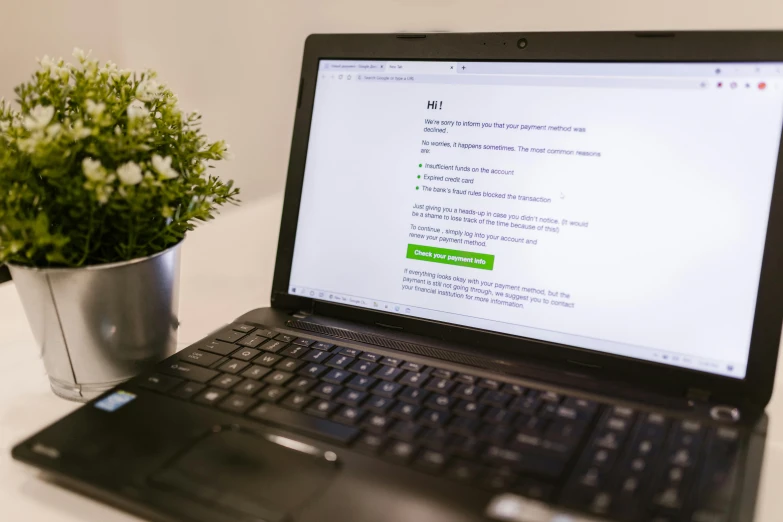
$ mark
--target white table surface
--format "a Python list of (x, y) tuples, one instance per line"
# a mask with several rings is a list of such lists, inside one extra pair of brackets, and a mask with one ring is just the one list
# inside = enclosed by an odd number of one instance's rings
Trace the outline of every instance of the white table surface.
[[(14, 444), (77, 408), (78, 404), (59, 399), (50, 390), (37, 349), (13, 283), (0, 284), (0, 521), (19, 520), (57, 522), (75, 521), (126, 522), (139, 519), (41, 480), (35, 471), (12, 460), (9, 451)], [(281, 197), (273, 197), (235, 209), (190, 234), (183, 247), (180, 299), (180, 327), (178, 341), (181, 348), (199, 339), (215, 328), (253, 308), (268, 305), (282, 203)], [(783, 393), (779, 387), (767, 409), (771, 419), (756, 517), (756, 522), (778, 522), (783, 520), (783, 420)], [(778, 364), (778, 373), (783, 375), (783, 365)]]

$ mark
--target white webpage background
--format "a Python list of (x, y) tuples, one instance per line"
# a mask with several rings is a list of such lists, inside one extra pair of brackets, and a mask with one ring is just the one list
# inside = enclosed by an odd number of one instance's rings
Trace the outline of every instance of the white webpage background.
[[(403, 303), (418, 307), (531, 327), (528, 337), (560, 341), (547, 332), (560, 332), (593, 339), (572, 344), (611, 352), (615, 342), (735, 363), (742, 378), (747, 358), (783, 113), (780, 92), (679, 89), (632, 89), (354, 82), (325, 80), (317, 88), (290, 284)], [(528, 305), (521, 309), (402, 290), (404, 268), (568, 292), (575, 308)], [(410, 217), (414, 204), (421, 204), (544, 216), (590, 222), (588, 229), (563, 227), (558, 235), (472, 224), (460, 224)], [(457, 188), (551, 197), (550, 205), (418, 191), (415, 185), (453, 186), (424, 180), (424, 174), (456, 174), (417, 167), (420, 162), (471, 165), (515, 170), (515, 176), (473, 175), (475, 183)], [(427, 242), (409, 238), (411, 224), (538, 238), (537, 246), (495, 241), (484, 247)], [(405, 259), (409, 242), (496, 255), (493, 271)], [(422, 140), (440, 140), (600, 151), (600, 158), (438, 148), (426, 155), (420, 153)], [(587, 127), (587, 133), (536, 132), (451, 127), (448, 134), (424, 134), (424, 118)], [(426, 109), (429, 99), (443, 101), (441, 110)], [(449, 322), (469, 324), (450, 315)]]

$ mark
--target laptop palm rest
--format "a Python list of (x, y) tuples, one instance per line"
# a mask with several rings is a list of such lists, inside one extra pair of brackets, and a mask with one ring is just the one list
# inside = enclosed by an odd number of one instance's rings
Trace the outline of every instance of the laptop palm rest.
[(292, 515), (307, 503), (313, 501), (324, 492), (339, 472), (338, 463), (329, 461), (315, 448), (291, 440), (273, 436), (263, 437), (236, 431), (221, 431), (202, 438), (169, 464), (151, 477), (152, 485), (197, 501), (246, 515), (253, 520), (261, 519), (270, 522), (281, 522), (291, 519)]

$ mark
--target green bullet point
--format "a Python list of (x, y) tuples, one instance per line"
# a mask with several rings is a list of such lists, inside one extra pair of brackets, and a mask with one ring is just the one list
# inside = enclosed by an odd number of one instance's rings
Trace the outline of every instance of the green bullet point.
[(419, 190), (419, 186), (416, 186), (416, 190)]
[(418, 174), (417, 179), (420, 179), (422, 177), (419, 175)]
[(421, 168), (422, 166), (422, 164), (417, 165)]

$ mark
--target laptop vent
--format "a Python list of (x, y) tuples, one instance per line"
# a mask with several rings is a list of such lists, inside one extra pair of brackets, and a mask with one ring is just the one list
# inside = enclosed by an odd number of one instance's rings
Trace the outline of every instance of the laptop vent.
[(495, 364), (486, 359), (469, 355), (401, 341), (375, 335), (356, 332), (349, 330), (331, 327), (299, 320), (290, 320), (285, 324), (289, 327), (329, 336), (363, 343), (442, 360), (486, 369), (504, 373), (519, 373), (520, 368), (504, 364)]

